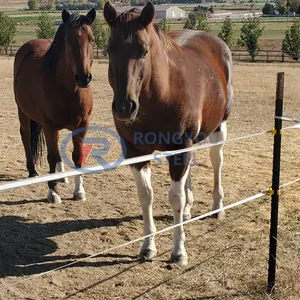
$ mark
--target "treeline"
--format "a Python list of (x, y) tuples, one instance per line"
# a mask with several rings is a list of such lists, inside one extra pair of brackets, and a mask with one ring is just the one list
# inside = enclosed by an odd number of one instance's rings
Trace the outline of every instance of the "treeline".
[(275, 0), (274, 3), (274, 4), (268, 2), (266, 3), (265, 4), (262, 10), (263, 14), (266, 15), (275, 15), (276, 13), (277, 12), (282, 15), (287, 15), (285, 14), (291, 13), (300, 14), (300, 0)]
[(44, 2), (36, 0), (31, 0), (29, 1), (28, 2), (28, 6), (30, 10), (36, 10), (49, 11), (53, 9), (57, 10), (61, 10), (65, 9), (70, 10), (89, 10), (93, 8), (98, 9), (102, 9), (104, 4), (104, 0), (98, 0), (76, 1), (63, 1), (65, 0), (57, 1), (53, 0)]

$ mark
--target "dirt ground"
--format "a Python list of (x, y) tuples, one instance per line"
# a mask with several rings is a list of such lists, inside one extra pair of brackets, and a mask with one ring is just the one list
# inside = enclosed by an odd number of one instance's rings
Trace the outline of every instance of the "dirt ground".
[[(154, 263), (140, 263), (137, 256), (140, 242), (79, 263), (51, 274), (35, 277), (41, 273), (139, 237), (143, 234), (141, 212), (137, 197), (135, 184), (127, 166), (106, 173), (83, 176), (87, 195), (87, 202), (72, 201), (73, 177), (68, 185), (59, 186), (63, 202), (59, 205), (49, 204), (46, 199), (48, 185), (40, 184), (1, 192), (0, 201), (0, 300), (32, 299), (214, 299), (299, 299), (300, 291), (300, 208), (299, 204), (300, 186), (296, 184), (282, 191), (280, 206), (278, 246), (277, 294), (271, 297), (266, 294), (267, 269), (269, 238), (270, 198), (266, 197), (227, 211), (225, 220), (220, 221), (210, 218), (185, 226), (187, 251), (189, 256), (188, 267), (179, 267), (168, 264), (172, 247), (171, 232), (161, 234), (156, 239), (159, 256)], [(271, 129), (273, 125), (274, 106), (277, 72), (285, 72), (285, 115), (300, 117), (299, 94), (300, 64), (252, 64), (234, 63), (235, 102), (228, 123), (229, 138)], [(272, 156), (272, 135), (268, 135), (225, 145), (224, 153), (223, 185), (227, 204), (268, 189), (271, 184)], [(19, 133), (19, 126), (12, 86), (13, 58), (0, 58), (0, 71), (1, 108), (0, 113), (1, 154), (0, 159), (0, 184), (27, 177), (24, 154)], [(192, 213), (193, 217), (207, 212), (211, 209), (212, 170), (208, 157), (208, 150), (196, 152), (197, 164), (192, 167), (192, 175), (195, 201)], [(93, 84), (95, 104), (91, 124), (114, 130), (110, 109), (112, 93), (107, 80), (107, 65), (96, 61), (93, 70), (94, 80)], [(157, 229), (161, 229), (172, 224), (171, 210), (167, 197), (169, 182), (167, 163), (154, 167), (152, 179), (155, 195), (154, 212)], [(282, 183), (299, 177), (300, 132), (296, 130), (284, 131), (282, 154)], [(112, 142), (108, 158), (118, 157), (120, 148), (116, 141)], [(48, 173), (48, 167), (45, 162), (39, 170), (40, 175)], [(86, 164), (94, 166), (98, 162), (90, 156)], [(7, 288), (5, 286), (28, 278), (32, 279)], [(97, 136), (98, 132), (90, 132), (88, 136)], [(61, 140), (69, 133), (63, 130)]]

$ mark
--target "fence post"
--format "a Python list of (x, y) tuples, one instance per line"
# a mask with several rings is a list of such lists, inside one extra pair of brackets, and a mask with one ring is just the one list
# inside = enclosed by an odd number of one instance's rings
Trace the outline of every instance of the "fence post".
[[(272, 132), (274, 136), (273, 155), (273, 167), (272, 188), (270, 191), (272, 196), (271, 207), (270, 235), (269, 261), (268, 280), (268, 293), (274, 293), (275, 291), (276, 260), (277, 244), (278, 218), (278, 206), (280, 190), (279, 191), (280, 179), (280, 164), (281, 146), (282, 124), (282, 119), (275, 119), (275, 127)], [(277, 73), (276, 102), (275, 116), (282, 116), (283, 110), (284, 79), (284, 74), (284, 72)]]

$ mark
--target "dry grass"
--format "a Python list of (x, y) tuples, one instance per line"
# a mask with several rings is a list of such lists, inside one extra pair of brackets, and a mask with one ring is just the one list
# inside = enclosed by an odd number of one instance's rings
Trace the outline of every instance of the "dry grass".
[[(84, 262), (50, 275), (34, 279), (0, 292), (0, 299), (174, 299), (299, 299), (300, 289), (299, 279), (300, 275), (300, 231), (299, 183), (283, 191), (280, 201), (280, 220), (278, 242), (277, 294), (271, 297), (266, 294), (267, 267), (268, 258), (270, 201), (268, 197), (228, 211), (225, 221), (208, 219), (191, 224), (185, 227), (187, 239), (186, 245), (190, 264), (183, 269), (168, 264), (172, 242), (170, 232), (157, 236), (158, 260), (151, 264), (140, 264), (136, 257), (140, 245), (136, 244)], [(57, 206), (47, 203), (45, 199), (47, 191), (45, 184), (21, 188), (1, 193), (0, 204), (1, 211), (0, 218), (0, 287), (17, 281), (124, 242), (142, 235), (142, 224), (135, 185), (128, 168), (121, 168), (107, 173), (85, 176), (85, 185), (88, 195), (88, 201), (84, 203), (67, 200), (72, 194), (73, 184), (59, 188), (64, 202)], [(300, 67), (294, 64), (245, 64), (239, 63), (234, 65), (235, 103), (228, 123), (229, 138), (270, 129), (273, 125), (276, 73), (280, 71), (285, 72), (285, 115), (300, 117), (298, 93)], [(267, 189), (271, 183), (272, 155), (272, 136), (261, 137), (226, 145), (223, 181), (226, 197), (226, 204)], [(17, 113), (12, 90), (12, 71), (13, 59), (1, 58), (0, 84), (1, 98), (0, 126), (2, 154), (0, 158), (0, 183), (26, 177), (24, 155), (19, 135)], [(113, 128), (110, 110), (112, 93), (107, 81), (107, 65), (95, 62), (94, 75), (95, 107), (91, 124)], [(206, 150), (197, 152), (197, 158), (202, 164), (193, 168), (194, 196), (196, 200), (192, 212), (194, 216), (209, 211), (211, 205), (212, 171)], [(157, 228), (161, 229), (171, 224), (171, 210), (167, 200), (167, 191), (169, 183), (167, 165), (153, 167), (153, 185), (155, 193), (154, 212)], [(282, 162), (282, 183), (299, 177), (299, 152), (300, 136), (297, 130), (285, 132), (283, 139)], [(118, 155), (119, 148), (116, 144), (108, 158)], [(47, 168), (45, 164), (40, 172), (46, 173)], [(96, 164), (91, 158), (88, 164)], [(41, 264), (29, 266), (37, 261)]]

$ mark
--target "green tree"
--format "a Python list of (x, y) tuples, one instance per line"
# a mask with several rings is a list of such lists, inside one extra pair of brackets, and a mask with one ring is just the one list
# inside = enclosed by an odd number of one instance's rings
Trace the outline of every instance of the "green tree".
[(221, 28), (221, 32), (219, 32), (218, 37), (222, 39), (228, 46), (231, 49), (234, 44), (234, 25), (230, 18), (227, 16), (225, 19)]
[(56, 28), (53, 22), (49, 16), (46, 12), (43, 12), (39, 17), (38, 24), (37, 22), (38, 28), (37, 30), (36, 28), (37, 37), (43, 39), (51, 39), (54, 37), (56, 30)]
[(274, 5), (269, 3), (265, 3), (264, 7), (263, 7), (262, 11), (264, 15), (274, 15), (275, 13), (275, 9)]
[(96, 3), (97, 5), (97, 7), (95, 8), (102, 10), (105, 3), (105, 0), (89, 0), (88, 2), (92, 3)]
[(238, 42), (240, 45), (246, 47), (246, 48), (252, 59), (253, 62), (256, 55), (257, 56), (259, 52), (260, 49), (259, 44), (259, 39), (262, 35), (264, 28), (263, 26), (262, 28), (258, 18), (253, 18), (249, 17), (246, 21), (243, 21), (243, 25), (241, 29), (241, 33), (240, 38)]
[(188, 16), (188, 18), (185, 23), (184, 26), (185, 29), (190, 29), (194, 30), (196, 27), (197, 19), (195, 14), (194, 13), (190, 13)]
[(293, 23), (292, 23), (291, 27), (288, 28), (285, 33), (285, 36), (282, 43), (282, 51), (286, 53), (290, 56), (295, 60), (297, 61), (300, 57), (300, 20), (294, 19)]
[(167, 20), (163, 19), (159, 21), (158, 25), (163, 31), (168, 32), (170, 31), (170, 24)]
[(37, 0), (32, 0), (28, 1), (28, 6), (30, 10), (37, 10), (38, 8), (38, 4)]
[(101, 23), (99, 18), (96, 18), (92, 25), (95, 42), (96, 47), (100, 49), (106, 54), (110, 35), (110, 29), (105, 25), (104, 25)]
[(277, 11), (281, 14), (285, 14), (287, 12), (287, 8), (286, 4), (287, 4), (286, 0), (275, 0), (275, 6)]
[(6, 54), (8, 53), (8, 48), (11, 43), (12, 42), (16, 32), (16, 25), (13, 19), (9, 17), (2, 12), (0, 12), (0, 51), (3, 47)]
[(197, 21), (196, 28), (197, 30), (206, 31), (206, 32), (210, 31), (210, 28), (208, 23), (205, 17), (201, 15), (197, 17)]

